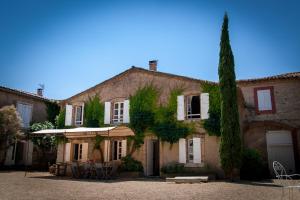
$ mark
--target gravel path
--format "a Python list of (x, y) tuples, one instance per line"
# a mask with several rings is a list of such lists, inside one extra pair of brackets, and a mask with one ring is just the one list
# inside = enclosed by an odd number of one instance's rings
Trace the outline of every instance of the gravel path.
[[(239, 199), (251, 199), (255, 200), (262, 199), (281, 199), (281, 188), (277, 187), (272, 183), (256, 182), (257, 183), (249, 182), (232, 183), (226, 182), (213, 182), (198, 184), (177, 184), (164, 182), (164, 180), (158, 179), (121, 180), (101, 181), (89, 180), (79, 180), (55, 177), (43, 172), (29, 172), (25, 178), (23, 172), (0, 172), (0, 200), (6, 200), (11, 199), (15, 200), (22, 199), (76, 199), (137, 199), (226, 199), (230, 200)], [(294, 190), (294, 199), (300, 199), (300, 191)], [(287, 191), (284, 199), (289, 199)]]

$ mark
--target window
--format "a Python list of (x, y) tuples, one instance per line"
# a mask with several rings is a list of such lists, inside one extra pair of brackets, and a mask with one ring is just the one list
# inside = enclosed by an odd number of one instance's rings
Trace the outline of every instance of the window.
[(193, 139), (188, 139), (188, 161), (189, 163), (193, 163), (194, 158), (193, 151)]
[(113, 144), (113, 160), (117, 160), (121, 159), (122, 155), (122, 141), (120, 140), (116, 141), (114, 141)]
[(255, 101), (256, 111), (258, 114), (269, 113), (275, 113), (274, 95), (273, 91), (273, 87), (262, 87), (260, 88), (255, 88), (254, 91)]
[(113, 122), (116, 123), (121, 123), (123, 122), (123, 118), (124, 104), (123, 102), (116, 102), (115, 104), (114, 102), (113, 118)]
[(73, 156), (73, 160), (76, 160), (77, 161), (82, 159), (82, 153), (83, 147), (82, 149), (82, 144), (74, 144)]
[(83, 106), (76, 106), (75, 115), (75, 125), (81, 125), (83, 121), (82, 119), (83, 117)]
[(196, 118), (200, 118), (200, 96), (187, 96), (187, 118), (190, 119)]
[(32, 114), (32, 105), (24, 103), (17, 103), (17, 110), (20, 115), (20, 116), (22, 120), (22, 127), (25, 128), (29, 128), (31, 120)]

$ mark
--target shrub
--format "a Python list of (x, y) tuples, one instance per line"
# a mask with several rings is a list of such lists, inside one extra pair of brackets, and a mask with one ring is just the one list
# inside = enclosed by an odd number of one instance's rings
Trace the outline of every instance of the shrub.
[(85, 103), (84, 114), (84, 126), (89, 127), (102, 127), (104, 124), (104, 107), (103, 103), (101, 103), (99, 98), (98, 96), (94, 96), (94, 97), (89, 99), (89, 101)]
[(184, 165), (182, 164), (177, 163), (174, 163), (166, 165), (161, 168), (161, 172), (166, 174), (173, 173), (183, 173), (184, 171)]
[(129, 155), (127, 156), (122, 158), (121, 160), (122, 162), (120, 167), (121, 169), (121, 171), (132, 172), (141, 172), (143, 171), (143, 167), (141, 162), (134, 159)]
[(65, 128), (65, 119), (66, 109), (62, 109), (64, 110), (60, 110), (59, 114), (56, 116), (55, 120), (55, 124), (56, 128), (61, 129), (61, 128)]
[(257, 150), (251, 149), (244, 149), (243, 153), (242, 154), (242, 165), (240, 171), (240, 177), (241, 179), (250, 180), (260, 180), (266, 177), (268, 171), (266, 163), (263, 160), (260, 154)]

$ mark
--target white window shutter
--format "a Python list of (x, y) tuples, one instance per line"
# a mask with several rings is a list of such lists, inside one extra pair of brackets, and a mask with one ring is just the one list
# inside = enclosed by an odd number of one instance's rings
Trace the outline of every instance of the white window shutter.
[(201, 119), (208, 119), (209, 117), (209, 112), (208, 114), (209, 106), (209, 93), (201, 93), (200, 101), (201, 105)]
[(88, 143), (82, 143), (82, 157), (81, 161), (85, 162), (88, 161)]
[(272, 110), (271, 93), (272, 92), (268, 89), (266, 90), (259, 90), (257, 91), (258, 105), (258, 109), (259, 111)]
[(181, 121), (184, 120), (185, 115), (184, 110), (184, 97), (182, 94), (181, 96), (177, 96), (177, 120)]
[(126, 156), (127, 146), (127, 140), (125, 139), (126, 140), (122, 140), (121, 156), (121, 157), (125, 157)]
[(82, 120), (81, 124), (83, 125), (84, 119), (84, 105), (86, 104), (82, 103)]
[(104, 151), (103, 152), (104, 156), (103, 154), (104, 158), (104, 161), (107, 162), (110, 160), (110, 141), (108, 140), (104, 140)]
[(130, 104), (129, 100), (125, 100), (124, 102), (124, 106), (123, 119), (123, 123), (129, 123), (130, 121), (130, 117), (129, 112)]
[(71, 126), (72, 124), (72, 108), (73, 110), (72, 105), (68, 105), (67, 103), (66, 107), (65, 122), (65, 126)]
[(105, 102), (105, 109), (104, 120), (104, 124), (110, 124), (111, 116), (111, 102)]
[(193, 154), (194, 158), (193, 162), (196, 163), (201, 163), (201, 138), (193, 138)]
[(179, 141), (179, 163), (186, 163), (186, 139), (182, 138), (180, 138)]
[(70, 162), (71, 160), (71, 143), (66, 143), (65, 146), (65, 153), (64, 158), (65, 162)]

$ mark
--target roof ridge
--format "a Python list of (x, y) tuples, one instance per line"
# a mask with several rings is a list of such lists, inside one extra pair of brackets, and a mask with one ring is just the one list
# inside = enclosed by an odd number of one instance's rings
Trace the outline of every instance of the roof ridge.
[(34, 93), (22, 90), (8, 87), (6, 86), (0, 85), (0, 89), (13, 92), (19, 93), (24, 95), (28, 95), (32, 97), (42, 99), (40, 100), (55, 101), (54, 99), (50, 99), (43, 96), (39, 96), (39, 95)]

